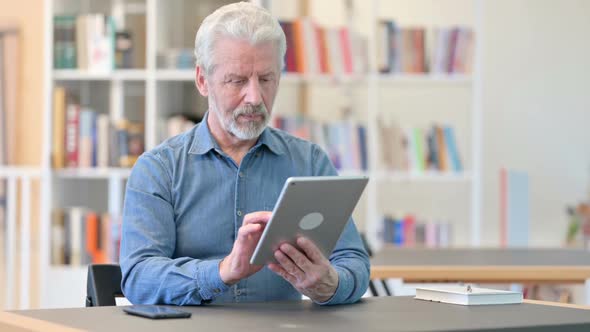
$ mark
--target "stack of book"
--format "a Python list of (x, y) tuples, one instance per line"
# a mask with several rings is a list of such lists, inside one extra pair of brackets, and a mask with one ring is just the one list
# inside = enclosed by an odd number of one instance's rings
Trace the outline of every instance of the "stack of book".
[(381, 154), (384, 167), (389, 170), (395, 170), (421, 172), (428, 170), (461, 172), (463, 168), (459, 152), (453, 127), (446, 125), (433, 125), (425, 130), (418, 128), (403, 128), (397, 124), (386, 125), (383, 121), (379, 121), (379, 134), (381, 138)]
[(452, 226), (450, 222), (446, 222), (431, 220), (426, 220), (422, 218), (418, 218), (410, 213), (399, 217), (388, 215), (383, 216), (383, 225), (381, 233), (383, 241), (398, 247), (446, 247), (450, 246), (452, 238)]
[(54, 168), (99, 167), (131, 167), (144, 150), (144, 133), (143, 124), (121, 119), (113, 123), (107, 114), (99, 112), (89, 107), (82, 106), (75, 100), (74, 96), (68, 96), (64, 87), (56, 86), (54, 90), (54, 103), (52, 145), (52, 164)]
[(63, 210), (54, 210), (52, 214), (51, 233), (51, 265), (68, 265), (77, 266), (94, 263), (118, 262), (120, 245), (121, 223), (120, 218), (106, 213), (101, 214), (82, 207), (75, 207)]
[(418, 74), (422, 73), (445, 74), (466, 74), (471, 73), (472, 69), (474, 41), (474, 34), (470, 28), (462, 27), (437, 28), (432, 30), (428, 30), (422, 27), (399, 27), (395, 21), (380, 21), (377, 25), (377, 70), (382, 73), (407, 73)]
[(324, 28), (313, 22), (308, 16), (291, 21), (279, 21), (284, 31), (287, 43), (287, 52), (285, 56), (285, 71), (295, 73), (340, 75), (345, 74), (361, 74), (367, 72), (367, 40), (353, 33), (347, 27), (333, 28)]
[(273, 119), (273, 126), (278, 129), (284, 130), (300, 138), (312, 141), (324, 149), (327, 153), (335, 167), (339, 170), (349, 170), (366, 171), (368, 168), (367, 141), (366, 126), (350, 121), (338, 121), (328, 123), (324, 123), (301, 116), (275, 116)]
[(87, 14), (78, 16), (70, 15), (59, 15), (54, 17), (54, 69), (77, 69), (98, 72), (104, 72), (119, 68), (145, 68), (145, 15), (126, 15), (126, 30), (118, 29), (112, 17), (102, 14)]

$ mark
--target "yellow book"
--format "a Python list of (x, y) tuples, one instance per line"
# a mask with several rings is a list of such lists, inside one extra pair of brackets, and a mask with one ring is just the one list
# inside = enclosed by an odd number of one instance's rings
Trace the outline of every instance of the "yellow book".
[(54, 88), (53, 99), (53, 120), (52, 143), (52, 164), (53, 168), (65, 168), (65, 120), (66, 98), (66, 92), (64, 87), (57, 86)]

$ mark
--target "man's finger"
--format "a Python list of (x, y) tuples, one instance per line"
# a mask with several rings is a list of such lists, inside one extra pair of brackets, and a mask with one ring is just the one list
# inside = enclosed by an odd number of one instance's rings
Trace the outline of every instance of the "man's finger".
[(255, 212), (249, 213), (245, 215), (243, 221), (243, 225), (251, 224), (256, 223), (262, 224), (266, 224), (272, 215), (272, 212), (268, 211), (259, 211)]
[(286, 254), (291, 260), (297, 266), (304, 272), (311, 271), (312, 267), (312, 263), (308, 257), (296, 248), (291, 245), (287, 243), (285, 243), (280, 246), (280, 250)]
[(283, 269), (287, 271), (290, 275), (294, 276), (297, 280), (303, 280), (305, 276), (304, 272), (296, 265), (291, 260), (287, 255), (280, 250), (276, 250), (275, 253), (275, 258)]
[(323, 262), (327, 259), (320, 250), (312, 241), (305, 237), (297, 237), (297, 244), (303, 251), (308, 258), (314, 263), (318, 264)]
[(238, 237), (245, 240), (251, 235), (255, 235), (261, 232), (263, 228), (263, 226), (259, 224), (250, 224), (248, 225), (244, 225), (238, 229)]
[(271, 271), (281, 276), (282, 277), (294, 286), (297, 282), (297, 281), (294, 276), (290, 275), (287, 271), (277, 264), (269, 264), (268, 266)]

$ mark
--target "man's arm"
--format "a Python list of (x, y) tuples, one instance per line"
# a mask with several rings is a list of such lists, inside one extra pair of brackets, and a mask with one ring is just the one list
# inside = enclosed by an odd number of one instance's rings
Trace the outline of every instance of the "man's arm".
[(145, 153), (137, 162), (127, 183), (123, 215), (120, 261), (123, 276), (121, 287), (126, 297), (133, 303), (162, 303), (180, 305), (206, 303), (229, 288), (222, 280), (219, 273), (220, 259), (212, 260), (202, 260), (186, 257), (172, 258), (176, 244), (176, 229), (172, 199), (172, 178), (161, 159), (153, 153)]
[[(352, 218), (351, 217), (329, 258), (331, 264), (337, 272), (339, 281), (337, 290), (330, 300), (320, 304), (335, 304), (352, 303), (358, 301), (365, 293), (368, 287), (370, 275), (370, 263), (368, 254), (365, 248)], [(313, 157), (313, 163), (314, 175), (321, 176), (326, 176), (337, 175), (337, 171), (324, 151), (317, 146), (314, 146)]]
[[(364, 247), (354, 223), (351, 219), (346, 226), (333, 252), (328, 260), (312, 242), (304, 238), (298, 239), (298, 246), (302, 249), (301, 251), (288, 244), (283, 244), (274, 252), (278, 264), (269, 264), (270, 269), (288, 281), (303, 294), (309, 297), (317, 303), (329, 305), (334, 304), (352, 303), (358, 301), (366, 291), (369, 282), (370, 266), (368, 255)], [(337, 173), (335, 169), (324, 152), (315, 145), (312, 160), (313, 175), (336, 175)]]

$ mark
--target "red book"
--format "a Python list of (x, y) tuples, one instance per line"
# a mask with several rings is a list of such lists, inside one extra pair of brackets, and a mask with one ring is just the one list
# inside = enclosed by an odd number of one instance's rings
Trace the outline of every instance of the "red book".
[(341, 28), (339, 31), (340, 37), (340, 41), (342, 52), (342, 56), (344, 67), (344, 72), (348, 74), (353, 74), (352, 51), (350, 37), (349, 32), (347, 28)]
[(293, 23), (291, 22), (281, 21), (280, 24), (285, 34), (287, 46), (285, 57), (285, 72), (297, 72), (296, 55), (296, 47), (294, 39), (293, 30)]
[(415, 217), (412, 215), (407, 215), (404, 219), (404, 245), (407, 247), (414, 247), (416, 242), (415, 237), (416, 239), (416, 224)]
[(325, 30), (318, 26), (319, 25), (314, 24), (314, 30), (316, 37), (318, 56), (320, 67), (320, 73), (329, 73), (328, 56), (327, 52), (327, 48), (325, 34)]
[(302, 19), (298, 19), (293, 22), (292, 26), (293, 38), (295, 47), (294, 48), (295, 54), (296, 72), (301, 73), (305, 73), (308, 65), (305, 56), (305, 48), (303, 20)]
[(447, 73), (453, 73), (454, 71), (453, 65), (455, 60), (457, 48), (457, 41), (459, 32), (459, 28), (454, 28), (451, 30), (451, 34), (449, 39), (448, 50), (448, 60), (446, 64), (447, 68)]
[(77, 104), (68, 104), (66, 111), (66, 135), (65, 139), (66, 151), (66, 167), (78, 167), (79, 137), (79, 124), (80, 106)]
[(414, 72), (419, 73), (426, 73), (425, 66), (425, 58), (424, 35), (424, 28), (417, 28), (413, 30), (414, 39), (413, 37), (414, 47)]

